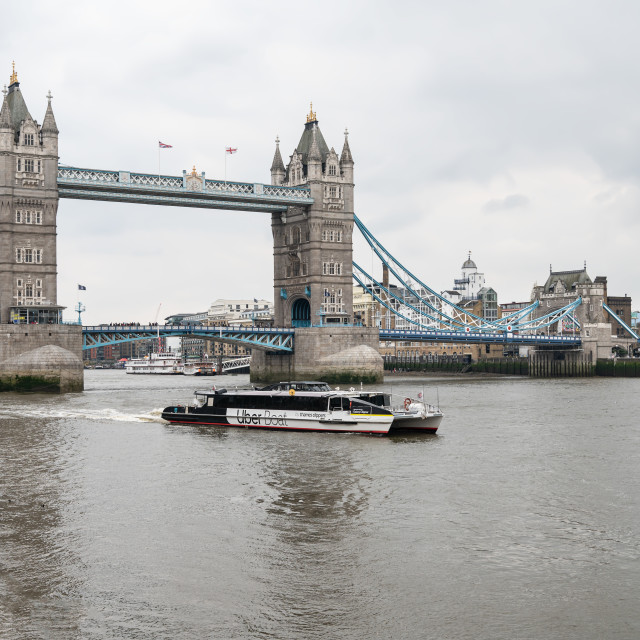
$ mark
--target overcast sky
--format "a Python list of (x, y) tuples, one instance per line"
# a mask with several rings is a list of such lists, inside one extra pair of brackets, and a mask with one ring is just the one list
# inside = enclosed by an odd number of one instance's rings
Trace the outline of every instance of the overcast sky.
[[(177, 176), (194, 165), (209, 178), (224, 178), (226, 145), (239, 148), (226, 167), (228, 180), (268, 183), (277, 134), (285, 162), (299, 141), (311, 100), (326, 142), (340, 153), (346, 126), (355, 163), (355, 211), (380, 241), (410, 269), (436, 290), (451, 288), (469, 251), (501, 302), (528, 300), (533, 284), (545, 282), (551, 264), (556, 271), (586, 267), (590, 276), (607, 275), (610, 295), (632, 295), (634, 309), (640, 308), (638, 261), (640, 188), (640, 3), (579, 1), (457, 2), (110, 2), (23, 2), (2, 6), (0, 67), (8, 84), (13, 59), (29, 110), (38, 123), (43, 120), (50, 88), (58, 127), (60, 163), (79, 167), (157, 173), (159, 140), (174, 147), (161, 153), (161, 173)], [(79, 282), (86, 286), (84, 324), (124, 321), (150, 322), (174, 313), (204, 311), (216, 297), (272, 299), (272, 239), (268, 214), (61, 200), (58, 215), (58, 302), (69, 307), (64, 318), (72, 320)], [(355, 261), (371, 266), (371, 253), (355, 242)]]

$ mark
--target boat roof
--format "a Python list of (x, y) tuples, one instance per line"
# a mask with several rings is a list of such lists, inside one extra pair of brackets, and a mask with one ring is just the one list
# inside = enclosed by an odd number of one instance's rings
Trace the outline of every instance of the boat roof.
[(286, 389), (280, 389), (258, 390), (259, 389), (243, 390), (240, 389), (234, 390), (223, 389), (219, 389), (195, 391), (193, 394), (205, 396), (236, 395), (264, 397), (265, 396), (278, 396), (287, 397), (291, 395), (298, 397), (326, 397), (341, 396), (345, 395), (343, 392), (334, 390), (312, 391), (303, 390), (301, 391), (296, 390), (294, 394), (290, 394), (290, 390)]

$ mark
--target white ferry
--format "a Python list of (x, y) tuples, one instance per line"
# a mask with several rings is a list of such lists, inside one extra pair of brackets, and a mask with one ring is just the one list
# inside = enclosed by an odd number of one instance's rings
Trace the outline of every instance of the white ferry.
[(308, 431), (322, 431), (342, 433), (387, 434), (394, 418), (390, 411), (355, 397), (350, 397), (336, 391), (257, 390), (245, 391), (214, 390), (195, 392), (196, 400), (192, 406), (177, 405), (164, 408), (161, 417), (171, 423)]
[(196, 376), (211, 376), (216, 375), (216, 368), (214, 362), (196, 362), (185, 364), (183, 370), (183, 374), (189, 376), (191, 375)]
[(184, 366), (181, 358), (177, 353), (157, 352), (143, 358), (129, 360), (125, 365), (125, 371), (129, 374), (158, 374), (173, 375), (182, 374)]

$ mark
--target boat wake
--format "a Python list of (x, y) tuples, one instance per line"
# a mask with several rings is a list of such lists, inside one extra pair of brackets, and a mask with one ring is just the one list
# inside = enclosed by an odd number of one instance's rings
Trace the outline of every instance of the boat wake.
[(13, 418), (55, 419), (72, 420), (81, 419), (102, 422), (165, 423), (161, 416), (161, 409), (156, 409), (144, 414), (129, 414), (113, 409), (99, 409), (95, 410), (85, 409), (66, 409), (51, 407), (35, 408), (27, 406), (15, 407), (0, 407), (0, 418)]

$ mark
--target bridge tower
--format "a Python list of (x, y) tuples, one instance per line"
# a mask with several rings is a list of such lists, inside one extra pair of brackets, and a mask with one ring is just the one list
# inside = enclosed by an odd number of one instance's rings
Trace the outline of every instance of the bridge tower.
[(58, 130), (52, 109), (50, 92), (43, 122), (40, 126), (31, 116), (22, 95), (14, 66), (8, 89), (5, 85), (0, 117), (0, 326), (0, 390), (79, 391), (83, 389), (82, 344), (82, 327), (61, 324), (63, 307), (57, 305), (57, 278), (56, 223), (58, 204), (57, 174), (58, 168)]
[(280, 151), (278, 139), (271, 169), (272, 185), (306, 186), (310, 188), (314, 204), (307, 207), (290, 206), (285, 213), (272, 213), (272, 229), (274, 245), (274, 283), (275, 325), (286, 327), (307, 327), (312, 325), (337, 326), (351, 324), (353, 319), (352, 270), (352, 240), (354, 205), (353, 161), (346, 132), (341, 156), (327, 146), (316, 117), (311, 107), (299, 142), (285, 168)]
[(352, 238), (354, 222), (354, 164), (349, 145), (347, 131), (340, 156), (326, 144), (312, 106), (299, 142), (285, 168), (277, 139), (271, 170), (272, 184), (276, 186), (304, 186), (310, 189), (314, 204), (305, 206), (289, 206), (285, 212), (272, 214), (272, 228), (274, 247), (274, 310), (276, 326), (296, 328), (294, 353), (286, 355), (254, 350), (252, 355), (251, 376), (253, 380), (319, 379), (331, 382), (381, 382), (383, 375), (383, 363), (378, 351), (379, 337), (377, 328), (353, 327)]
[(57, 177), (58, 165), (58, 130), (52, 109), (50, 92), (43, 122), (41, 126), (31, 116), (24, 100), (14, 67), (8, 90), (5, 84), (0, 120), (0, 323), (31, 324), (59, 324), (63, 308), (57, 305), (56, 220), (58, 205)]

